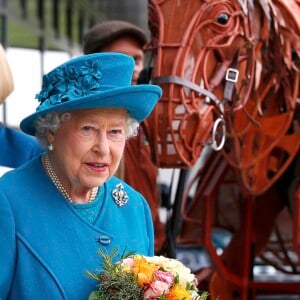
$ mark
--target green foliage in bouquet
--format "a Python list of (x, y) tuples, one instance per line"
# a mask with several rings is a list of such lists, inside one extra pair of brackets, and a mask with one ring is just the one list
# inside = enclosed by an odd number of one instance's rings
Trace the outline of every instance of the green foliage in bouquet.
[[(113, 263), (113, 259), (116, 255), (117, 249), (116, 249), (109, 255), (106, 254), (101, 250), (98, 251), (99, 256), (103, 259), (103, 263), (101, 265), (103, 272), (101, 273), (95, 273), (87, 272), (88, 276), (100, 282), (97, 286), (98, 290), (91, 293), (88, 300), (118, 300), (122, 299), (127, 300), (133, 300), (142, 299), (142, 288), (137, 285), (135, 277), (133, 273), (127, 272), (123, 272), (120, 264)], [(134, 253), (127, 253), (126, 255), (122, 255), (119, 259), (124, 259)]]

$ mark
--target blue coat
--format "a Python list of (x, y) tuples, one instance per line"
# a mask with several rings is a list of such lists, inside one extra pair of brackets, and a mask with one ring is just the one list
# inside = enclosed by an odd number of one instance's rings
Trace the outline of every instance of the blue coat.
[(33, 137), (15, 129), (0, 124), (0, 166), (15, 168), (21, 165), (31, 159), (35, 157), (45, 151), (40, 145), (37, 140)]
[[(97, 281), (86, 276), (86, 271), (93, 271), (99, 267), (100, 259), (97, 253), (99, 248), (110, 253), (116, 246), (120, 252), (134, 251), (144, 255), (153, 255), (154, 243), (151, 214), (146, 200), (137, 192), (118, 178), (114, 177), (100, 187), (103, 196), (100, 215), (94, 226), (82, 218), (68, 201), (64, 199), (45, 173), (39, 158), (35, 158), (21, 167), (7, 173), (0, 179), (0, 300), (10, 299), (17, 300), (55, 299), (86, 300), (89, 294), (96, 287)], [(115, 204), (112, 195), (112, 191), (115, 187), (121, 181), (129, 197), (128, 204), (120, 207)]]

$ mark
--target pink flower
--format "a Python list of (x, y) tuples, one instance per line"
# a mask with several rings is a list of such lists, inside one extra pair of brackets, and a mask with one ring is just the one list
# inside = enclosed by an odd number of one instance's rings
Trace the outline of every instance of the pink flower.
[(157, 299), (159, 296), (164, 295), (169, 293), (169, 290), (173, 283), (174, 279), (174, 275), (169, 272), (167, 272), (160, 270), (158, 270), (154, 272), (154, 274), (155, 280), (151, 283), (145, 291), (144, 294), (144, 299)]
[(155, 275), (156, 280), (163, 282), (169, 285), (170, 287), (173, 283), (174, 279), (174, 275), (172, 273), (160, 270), (159, 270), (154, 273)]
[(132, 257), (128, 257), (128, 258), (123, 259), (121, 265), (123, 270), (126, 271), (131, 271), (134, 265), (134, 261)]
[(170, 285), (164, 282), (155, 280), (151, 283), (145, 291), (143, 297), (144, 300), (146, 299), (150, 300), (151, 299), (156, 299), (160, 296), (169, 293), (169, 289)]

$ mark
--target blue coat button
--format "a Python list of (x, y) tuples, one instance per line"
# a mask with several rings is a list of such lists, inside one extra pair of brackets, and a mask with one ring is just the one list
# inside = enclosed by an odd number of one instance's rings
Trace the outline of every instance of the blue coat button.
[(111, 241), (110, 237), (106, 236), (99, 236), (96, 240), (97, 242), (103, 245), (108, 245), (112, 242)]

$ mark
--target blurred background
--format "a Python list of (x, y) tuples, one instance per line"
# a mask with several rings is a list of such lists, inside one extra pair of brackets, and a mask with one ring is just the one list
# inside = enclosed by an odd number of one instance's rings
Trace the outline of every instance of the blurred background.
[(82, 37), (86, 30), (97, 22), (108, 19), (119, 19), (129, 21), (143, 28), (148, 35), (147, 20), (147, 0), (31, 0), (0, 0), (0, 42), (6, 51), (9, 64), (11, 68), (15, 87), (13, 92), (0, 107), (0, 121), (10, 126), (18, 128), (21, 119), (36, 109), (38, 103), (34, 95), (40, 91), (42, 75), (68, 59), (82, 54)]

